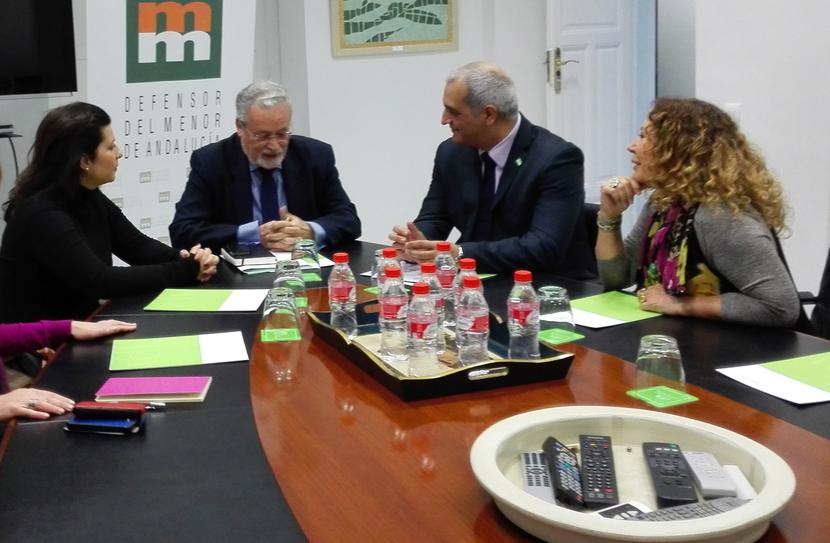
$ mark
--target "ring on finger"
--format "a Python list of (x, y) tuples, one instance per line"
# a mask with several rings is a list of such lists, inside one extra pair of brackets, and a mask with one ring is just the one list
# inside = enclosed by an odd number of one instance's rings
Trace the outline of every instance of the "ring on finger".
[(614, 177), (609, 185), (611, 189), (617, 189), (620, 185), (622, 180), (618, 177)]
[(640, 302), (640, 303), (644, 303), (646, 300), (646, 290), (647, 289), (643, 288), (637, 291), (637, 295)]
[(38, 402), (38, 400), (36, 399), (31, 399), (26, 402), (26, 407), (29, 409), (34, 409), (36, 406)]

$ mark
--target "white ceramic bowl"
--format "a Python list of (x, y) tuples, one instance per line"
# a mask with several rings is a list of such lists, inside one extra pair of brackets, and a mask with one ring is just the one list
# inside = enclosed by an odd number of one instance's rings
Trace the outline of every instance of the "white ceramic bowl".
[[(767, 529), (771, 518), (784, 507), (795, 491), (795, 477), (788, 465), (775, 453), (758, 443), (739, 434), (697, 420), (646, 410), (598, 406), (572, 406), (545, 409), (520, 414), (498, 422), (483, 432), (474, 443), (470, 453), (472, 468), (477, 480), (492, 497), (503, 514), (524, 530), (546, 541), (574, 543), (617, 542), (673, 542), (750, 543), (758, 540)], [(611, 435), (621, 503), (635, 500), (655, 509), (655, 496), (641, 448), (643, 441), (675, 442), (685, 451), (705, 451), (714, 454), (721, 464), (733, 464), (738, 466), (758, 493), (757, 497), (732, 511), (696, 520), (661, 522), (646, 522), (611, 519), (565, 508), (535, 497), (522, 489), (520, 453), (538, 450), (546, 437), (552, 435), (566, 444), (578, 443), (580, 434)]]

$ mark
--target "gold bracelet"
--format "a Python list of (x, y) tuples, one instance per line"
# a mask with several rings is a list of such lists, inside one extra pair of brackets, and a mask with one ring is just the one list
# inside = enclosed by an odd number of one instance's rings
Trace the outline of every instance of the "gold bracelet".
[(620, 215), (616, 218), (604, 221), (597, 214), (597, 225), (598, 229), (607, 232), (612, 232), (620, 230), (622, 219), (622, 215)]

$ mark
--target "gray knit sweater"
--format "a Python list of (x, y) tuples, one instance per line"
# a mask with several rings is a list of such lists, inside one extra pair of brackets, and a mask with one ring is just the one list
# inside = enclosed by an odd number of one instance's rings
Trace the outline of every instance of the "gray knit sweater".
[[(695, 214), (694, 229), (707, 265), (729, 281), (738, 291), (721, 294), (721, 318), (725, 320), (757, 325), (789, 327), (794, 325), (799, 316), (800, 304), (796, 289), (786, 268), (779, 256), (771, 231), (756, 213), (735, 215), (727, 206), (701, 205)], [(624, 288), (635, 282), (642, 257), (642, 249), (649, 218), (654, 211), (650, 204), (645, 206), (632, 230), (624, 241), (624, 253), (612, 260), (598, 262), (600, 276), (605, 286), (612, 289)]]

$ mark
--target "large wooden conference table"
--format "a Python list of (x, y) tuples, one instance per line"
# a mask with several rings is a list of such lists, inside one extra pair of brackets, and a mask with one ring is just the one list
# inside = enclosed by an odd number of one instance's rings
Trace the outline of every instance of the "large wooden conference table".
[[(405, 403), (305, 327), (302, 341), (292, 344), (263, 344), (254, 340), (258, 314), (148, 314), (140, 310), (151, 296), (113, 301), (99, 313), (138, 321), (137, 337), (242, 329), (249, 341), (251, 362), (166, 370), (164, 374), (208, 374), (215, 378), (205, 403), (170, 407), (166, 412), (151, 414), (144, 434), (128, 438), (66, 435), (61, 420), (20, 424), (6, 432), (5, 455), (0, 470), (0, 541), (337, 541), (454, 541), (536, 541), (504, 518), (474, 479), (469, 462), (470, 445), (486, 427), (506, 417), (534, 409), (563, 405), (605, 405), (647, 408), (624, 393), (634, 386), (633, 355), (642, 332), (665, 332), (679, 338), (690, 383), (684, 387), (700, 401), (664, 411), (713, 423), (755, 439), (785, 458), (797, 476), (796, 496), (775, 519), (761, 542), (820, 542), (830, 533), (830, 522), (823, 500), (830, 477), (830, 406), (797, 407), (739, 385), (714, 372), (716, 367), (830, 350), (830, 343), (798, 333), (661, 317), (602, 331), (581, 330), (587, 338), (560, 348), (576, 354), (567, 379)], [(69, 345), (45, 373), (40, 385), (80, 399), (88, 399), (106, 378), (111, 338), (99, 342)], [(265, 286), (268, 277), (243, 277), (223, 268), (218, 286)], [(356, 243), (348, 246), (356, 272), (368, 269), (373, 245)], [(599, 286), (546, 276), (541, 282), (564, 284), (577, 296), (601, 291)], [(502, 299), (510, 281), (502, 277), (485, 284), (494, 310)], [(295, 377), (285, 382), (277, 377), (291, 367)]]

